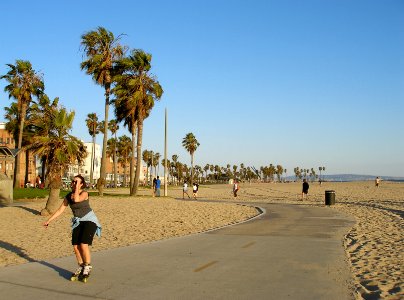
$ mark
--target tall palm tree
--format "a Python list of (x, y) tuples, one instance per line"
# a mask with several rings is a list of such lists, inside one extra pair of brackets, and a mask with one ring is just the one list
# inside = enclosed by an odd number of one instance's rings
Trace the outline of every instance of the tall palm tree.
[(185, 149), (190, 153), (191, 159), (191, 175), (190, 182), (192, 185), (193, 180), (194, 164), (194, 154), (196, 150), (200, 144), (197, 140), (193, 133), (188, 133), (183, 139), (182, 144)]
[[(0, 79), (5, 79), (8, 83), (3, 90), (8, 93), (10, 98), (12, 98), (16, 100), (18, 108), (18, 113), (19, 127), (17, 149), (21, 149), (22, 147), (23, 134), (24, 126), (27, 110), (34, 96), (38, 98), (43, 94), (44, 86), (42, 75), (38, 73), (32, 68), (32, 64), (28, 61), (20, 60), (16, 60), (15, 65), (7, 64), (9, 71), (4, 75), (0, 76)], [(20, 171), (21, 151), (16, 155), (14, 173), (14, 187), (21, 187)]]
[(74, 117), (74, 112), (67, 112), (65, 108), (53, 107), (49, 107), (48, 111), (43, 113), (44, 116), (49, 115), (50, 119), (46, 119), (47, 125), (42, 128), (49, 128), (47, 135), (38, 135), (33, 138), (33, 142), (29, 147), (35, 154), (47, 157), (47, 176), (49, 180), (50, 193), (45, 207), (41, 212), (42, 215), (46, 215), (51, 214), (56, 211), (60, 204), (60, 200), (59, 196), (62, 178), (62, 175), (71, 163), (76, 163), (81, 164), (84, 160), (87, 154), (84, 144), (77, 138), (69, 134), (70, 129), (71, 130)]
[[(113, 89), (116, 96), (115, 105), (115, 111), (118, 121), (125, 120), (125, 124), (131, 124), (133, 128), (137, 127), (136, 155), (137, 159), (135, 178), (133, 184), (131, 182), (131, 195), (136, 195), (139, 183), (142, 155), (143, 122), (149, 115), (153, 107), (156, 100), (160, 100), (163, 93), (163, 89), (155, 77), (150, 74), (152, 56), (142, 50), (134, 49), (129, 56), (122, 59), (118, 64), (117, 68), (120, 74), (116, 76), (117, 86)], [(133, 132), (132, 137), (134, 138)]]
[(114, 165), (114, 185), (116, 189), (117, 187), (117, 146), (117, 142), (118, 142), (116, 134), (119, 129), (119, 125), (116, 119), (114, 119), (110, 121), (108, 125), (112, 135), (114, 135), (115, 143), (114, 142), (115, 147), (114, 152), (114, 157), (113, 155), (114, 161), (113, 160)]
[(88, 128), (89, 133), (92, 138), (92, 144), (93, 144), (92, 148), (91, 159), (90, 180), (90, 184), (94, 184), (93, 183), (94, 161), (95, 153), (96, 135), (99, 134), (98, 117), (95, 113), (91, 113), (87, 115), (86, 124)]
[(111, 87), (114, 74), (114, 66), (117, 60), (124, 56), (125, 48), (119, 44), (120, 37), (119, 35), (116, 39), (113, 33), (102, 27), (98, 27), (97, 30), (89, 31), (81, 36), (81, 42), (86, 58), (80, 65), (82, 70), (85, 70), (88, 75), (91, 75), (96, 83), (104, 87), (105, 91), (105, 115), (103, 132), (104, 133), (100, 175), (100, 181), (98, 185), (99, 195), (103, 197), (103, 189), (105, 184), (106, 170), (106, 152), (108, 136), (108, 115), (109, 111)]

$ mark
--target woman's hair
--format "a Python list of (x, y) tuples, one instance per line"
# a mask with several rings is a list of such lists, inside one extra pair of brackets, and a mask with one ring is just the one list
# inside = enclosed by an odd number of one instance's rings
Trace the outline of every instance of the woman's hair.
[(79, 175), (74, 176), (74, 178), (80, 178), (83, 185), (82, 186), (83, 190), (84, 189), (88, 186), (87, 185), (83, 176), (79, 174)]

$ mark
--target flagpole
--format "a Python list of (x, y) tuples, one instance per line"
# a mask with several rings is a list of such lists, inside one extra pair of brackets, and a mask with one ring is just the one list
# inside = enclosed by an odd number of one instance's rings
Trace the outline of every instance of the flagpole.
[(167, 173), (167, 107), (165, 110), (165, 136), (164, 153), (164, 196), (167, 196), (168, 194), (168, 190)]

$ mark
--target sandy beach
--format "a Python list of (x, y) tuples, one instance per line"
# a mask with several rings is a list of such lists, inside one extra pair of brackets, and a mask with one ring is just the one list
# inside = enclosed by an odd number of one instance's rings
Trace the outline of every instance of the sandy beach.
[[(103, 226), (102, 238), (94, 238), (92, 251), (114, 248), (200, 232), (249, 219), (258, 213), (254, 207), (248, 205), (263, 203), (286, 203), (300, 205), (324, 206), (324, 190), (334, 190), (336, 194), (336, 204), (329, 207), (353, 216), (357, 222), (345, 236), (341, 237), (341, 247), (345, 248), (355, 286), (357, 299), (399, 299), (404, 296), (403, 271), (403, 231), (404, 183), (383, 182), (379, 188), (374, 187), (374, 182), (325, 183), (321, 186), (317, 183), (310, 183), (309, 199), (302, 202), (300, 198), (301, 183), (286, 183), (256, 184), (242, 183), (239, 197), (235, 200), (231, 193), (231, 185), (201, 185), (199, 191), (200, 200), (214, 200), (209, 202), (177, 201), (182, 198), (181, 188), (169, 188), (169, 198), (152, 198), (149, 191), (143, 191), (144, 197), (131, 198), (126, 196), (108, 197), (91, 197), (90, 202)], [(0, 267), (40, 260), (73, 255), (70, 243), (70, 223), (71, 213), (70, 208), (46, 229), (41, 224), (47, 218), (37, 215), (47, 202), (44, 198), (22, 203), (18, 206), (0, 208)], [(247, 205), (236, 205), (236, 201)], [(118, 193), (126, 193), (122, 188)], [(226, 203), (217, 203), (218, 199)]]

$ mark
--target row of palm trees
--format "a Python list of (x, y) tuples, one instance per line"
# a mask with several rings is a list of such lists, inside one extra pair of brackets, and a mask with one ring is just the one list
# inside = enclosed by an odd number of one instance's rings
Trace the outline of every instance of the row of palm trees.
[[(119, 128), (118, 123), (123, 122), (132, 135), (131, 140), (132, 149), (136, 149), (137, 159), (137, 165), (140, 166), (143, 128), (144, 119), (148, 117), (156, 101), (161, 99), (163, 90), (156, 77), (150, 73), (152, 56), (140, 49), (132, 49), (127, 56), (128, 47), (121, 45), (120, 40), (121, 36), (115, 37), (113, 33), (101, 27), (81, 35), (81, 44), (84, 54), (84, 59), (80, 66), (94, 81), (105, 89), (105, 115), (103, 126), (95, 125), (98, 121), (98, 117), (93, 113), (88, 115), (86, 122), (95, 144), (95, 137), (99, 132), (103, 132), (103, 141), (100, 177), (98, 184), (99, 194), (103, 195), (106, 173), (106, 160), (108, 141), (108, 129), (115, 133)], [(8, 82), (4, 89), (15, 102), (6, 110), (9, 131), (13, 133), (19, 150), (31, 151), (42, 158), (51, 190), (46, 209), (49, 213), (54, 211), (52, 203), (58, 201), (59, 192), (62, 174), (69, 164), (82, 162), (86, 154), (83, 143), (69, 134), (74, 118), (74, 112), (69, 112), (60, 104), (58, 97), (51, 101), (45, 93), (45, 85), (43, 79), (43, 75), (35, 71), (29, 61), (17, 60), (15, 64), (8, 64), (9, 71), (0, 77)], [(131, 195), (135, 195), (138, 187), (140, 168), (135, 168), (135, 151), (132, 151), (130, 163), (130, 185)], [(16, 157), (14, 172), (14, 187), (21, 187), (19, 170), (21, 151)], [(116, 124), (109, 122), (109, 108), (110, 104), (114, 105)], [(94, 149), (91, 156), (94, 158)], [(28, 116), (30, 122), (26, 122)]]
[[(123, 122), (131, 134), (132, 148), (133, 149), (130, 161), (130, 195), (136, 195), (140, 176), (140, 168), (134, 168), (141, 165), (141, 153), (143, 133), (143, 122), (150, 114), (155, 102), (161, 99), (163, 90), (156, 77), (150, 74), (152, 55), (139, 49), (133, 49), (126, 55), (128, 48), (119, 43), (121, 36), (115, 38), (113, 33), (99, 26), (96, 30), (82, 35), (82, 44), (86, 58), (81, 64), (81, 68), (94, 79), (96, 83), (104, 87), (105, 91), (105, 115), (103, 131), (103, 140), (100, 179), (97, 185), (101, 197), (105, 183), (106, 171), (106, 162), (108, 139), (108, 119), (109, 105), (113, 104), (117, 123)], [(116, 157), (114, 163), (116, 170)], [(135, 163), (135, 156), (138, 161)], [(111, 94), (114, 98), (110, 99)]]
[(318, 167), (318, 169), (320, 173), (320, 177), (317, 175), (315, 170), (313, 169), (315, 168), (307, 169), (303, 169), (299, 167), (295, 167), (294, 170), (294, 172), (296, 179), (303, 179), (301, 178), (309, 179), (313, 181), (317, 179), (318, 179), (322, 180), (321, 176), (321, 172), (326, 170), (324, 166), (321, 167)]

